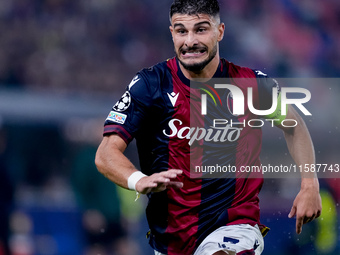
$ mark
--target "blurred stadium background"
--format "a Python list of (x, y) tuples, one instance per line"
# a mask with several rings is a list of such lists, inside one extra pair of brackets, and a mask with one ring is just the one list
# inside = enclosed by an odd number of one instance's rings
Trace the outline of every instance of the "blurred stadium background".
[[(173, 46), (169, 31), (168, 9), (172, 1), (138, 0), (6, 0), (0, 2), (0, 223), (0, 255), (8, 254), (7, 248), (14, 255), (63, 255), (86, 254), (117, 255), (152, 254), (145, 238), (147, 227), (144, 214), (145, 198), (133, 203), (134, 193), (117, 188), (97, 172), (94, 163), (94, 155), (101, 138), (103, 122), (110, 109), (137, 71), (173, 56)], [(236, 0), (222, 0), (222, 20), (226, 25), (226, 34), (221, 46), (221, 55), (234, 63), (262, 70), (274, 77), (307, 77), (340, 78), (340, 2), (336, 0)], [(339, 221), (340, 181), (336, 178), (321, 179), (324, 212), (319, 219), (305, 226), (302, 235), (295, 235), (295, 221), (287, 218), (293, 200), (299, 188), (299, 179), (266, 179), (261, 198), (262, 221), (272, 229), (266, 238), (265, 255), (311, 254), (321, 255), (340, 254)], [(314, 141), (318, 163), (339, 164), (340, 144), (339, 85), (328, 85), (327, 81), (310, 87), (312, 98), (309, 106), (314, 116), (306, 120)], [(291, 162), (281, 132), (266, 128), (264, 134), (264, 143), (262, 156), (263, 162)], [(138, 166), (134, 143), (127, 150), (128, 157)]]

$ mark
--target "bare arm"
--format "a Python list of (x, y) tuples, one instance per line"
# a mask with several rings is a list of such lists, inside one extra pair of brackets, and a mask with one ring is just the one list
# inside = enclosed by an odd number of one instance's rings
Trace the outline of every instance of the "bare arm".
[[(302, 230), (302, 225), (320, 216), (321, 212), (321, 198), (319, 192), (319, 183), (316, 174), (311, 172), (303, 172), (301, 174), (301, 189), (295, 199), (289, 215), (290, 218), (296, 216), (296, 231), (299, 235)], [(292, 157), (297, 165), (311, 164), (315, 164), (315, 157), (313, 144), (308, 130), (303, 120), (291, 105), (290, 105), (286, 119), (294, 119), (298, 123), (296, 127), (290, 127), (278, 126), (283, 130), (289, 151)]]
[[(138, 171), (131, 162), (127, 159), (123, 153), (127, 146), (124, 140), (117, 135), (114, 134), (109, 136), (105, 136), (98, 148), (96, 155), (95, 161), (98, 171), (102, 173), (107, 178), (118, 185), (124, 188), (128, 188), (128, 179), (134, 172)], [(136, 184), (136, 191), (145, 194), (151, 192), (157, 192), (165, 190), (168, 186), (179, 188), (183, 186), (182, 182), (175, 181), (177, 175), (181, 174), (182, 170), (178, 170), (170, 169), (172, 170), (165, 171), (141, 178)]]

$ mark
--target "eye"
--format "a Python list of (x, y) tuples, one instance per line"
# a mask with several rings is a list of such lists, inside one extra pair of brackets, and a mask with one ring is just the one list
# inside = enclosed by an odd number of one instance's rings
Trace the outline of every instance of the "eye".
[(206, 31), (207, 29), (203, 27), (201, 27), (197, 29), (198, 34), (199, 33), (202, 33)]
[(178, 32), (176, 33), (181, 34), (185, 34), (186, 32), (187, 31), (183, 29), (180, 29), (176, 31)]

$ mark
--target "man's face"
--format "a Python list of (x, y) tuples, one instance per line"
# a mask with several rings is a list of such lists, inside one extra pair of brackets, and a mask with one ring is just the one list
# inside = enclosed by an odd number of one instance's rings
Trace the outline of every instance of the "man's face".
[(222, 40), (224, 32), (224, 24), (219, 22), (214, 18), (206, 14), (193, 15), (179, 14), (175, 14), (172, 16), (170, 30), (172, 34), (176, 56), (184, 68), (193, 72), (199, 72), (205, 68), (216, 56), (219, 57), (218, 52), (218, 42)]

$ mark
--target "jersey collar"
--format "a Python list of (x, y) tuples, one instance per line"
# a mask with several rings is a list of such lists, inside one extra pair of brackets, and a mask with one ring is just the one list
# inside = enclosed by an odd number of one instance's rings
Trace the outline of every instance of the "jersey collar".
[[(177, 71), (178, 69), (177, 74), (181, 81), (186, 85), (190, 87), (190, 80), (184, 76), (184, 75), (180, 68), (178, 60), (176, 56)], [(212, 78), (220, 78), (223, 71), (222, 59), (220, 59), (219, 65), (215, 73)]]

